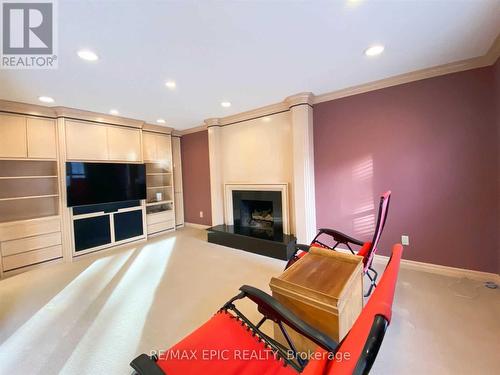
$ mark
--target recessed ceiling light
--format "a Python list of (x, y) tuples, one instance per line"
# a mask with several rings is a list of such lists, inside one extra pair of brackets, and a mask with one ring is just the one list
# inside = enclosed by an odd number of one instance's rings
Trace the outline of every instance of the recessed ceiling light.
[(85, 50), (79, 50), (77, 53), (79, 57), (85, 60), (90, 61), (97, 61), (98, 59), (98, 55), (94, 52), (93, 51), (84, 49)]
[(112, 109), (108, 112), (112, 115), (119, 115), (119, 111), (115, 109)]
[(156, 122), (160, 124), (165, 124), (166, 123), (165, 120), (160, 118), (161, 119), (157, 119)]
[(168, 80), (170, 81), (166, 81), (165, 86), (166, 84), (166, 87), (172, 90), (176, 88), (176, 82), (172, 80)]
[(40, 102), (47, 103), (53, 103), (55, 100), (53, 98), (46, 96), (41, 96), (38, 98)]
[(267, 117), (263, 117), (262, 120), (264, 122), (270, 122), (271, 121), (271, 117), (265, 116)]
[(222, 101), (221, 104), (222, 107), (227, 108), (231, 106), (231, 102), (227, 101)]
[(382, 45), (373, 45), (365, 50), (365, 55), (370, 57), (380, 55), (384, 50), (384, 46)]

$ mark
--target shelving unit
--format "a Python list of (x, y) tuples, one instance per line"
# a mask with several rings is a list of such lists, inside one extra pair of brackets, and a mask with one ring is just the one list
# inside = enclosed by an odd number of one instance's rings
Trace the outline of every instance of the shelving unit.
[[(146, 185), (147, 189), (146, 210), (146, 218), (148, 229), (148, 235), (153, 235), (168, 230), (175, 229), (175, 214), (173, 178), (171, 156), (165, 160), (154, 162), (146, 162)], [(161, 193), (161, 197), (158, 200), (157, 193)]]
[(59, 195), (57, 169), (57, 161), (25, 160), (0, 160), (0, 222), (6, 222), (39, 218), (44, 217), (55, 216), (59, 214)]

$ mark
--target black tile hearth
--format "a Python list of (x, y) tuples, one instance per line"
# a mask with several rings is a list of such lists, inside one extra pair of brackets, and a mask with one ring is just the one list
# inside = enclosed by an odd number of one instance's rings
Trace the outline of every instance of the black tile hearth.
[(247, 227), (234, 226), (224, 225), (219, 225), (207, 229), (208, 233), (208, 242), (243, 250), (254, 253), (267, 256), (278, 259), (287, 260), (293, 255), (295, 248), (296, 240), (295, 236), (284, 234), (280, 231), (276, 231)]

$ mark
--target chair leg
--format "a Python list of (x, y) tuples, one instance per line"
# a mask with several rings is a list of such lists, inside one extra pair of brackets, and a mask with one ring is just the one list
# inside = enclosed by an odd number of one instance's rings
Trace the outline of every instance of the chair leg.
[[(376, 282), (378, 275), (377, 271), (370, 266), (367, 270), (366, 273), (366, 274), (370, 280), (370, 286), (367, 292), (364, 296), (365, 297), (366, 297), (370, 296), (373, 290), (373, 288), (377, 286)], [(372, 272), (373, 272), (373, 276), (369, 273)]]

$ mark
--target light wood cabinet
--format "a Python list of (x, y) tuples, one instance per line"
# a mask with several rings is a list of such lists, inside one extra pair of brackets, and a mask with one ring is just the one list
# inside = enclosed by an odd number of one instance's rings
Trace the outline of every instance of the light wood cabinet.
[(157, 162), (165, 164), (170, 170), (172, 163), (172, 152), (171, 139), (170, 135), (148, 132), (143, 132), (143, 152), (145, 162)]
[(154, 161), (158, 160), (157, 156), (156, 141), (156, 134), (147, 132), (143, 132), (143, 155), (144, 161)]
[(108, 151), (109, 160), (130, 161), (141, 161), (141, 139), (140, 130), (136, 129), (130, 129), (111, 126), (107, 127)]
[(22, 116), (0, 114), (0, 157), (7, 158), (27, 158), (26, 126), (26, 118)]
[(55, 159), (57, 155), (56, 136), (56, 129), (54, 120), (31, 118), (27, 118), (27, 149), (29, 158), (34, 158)]
[(171, 141), (171, 137), (168, 135), (164, 135), (159, 134), (155, 135), (156, 139), (157, 159), (160, 162), (165, 163), (171, 163), (172, 158)]
[(174, 184), (174, 189), (175, 193), (183, 191), (182, 184), (182, 167), (181, 154), (180, 137), (172, 137), (172, 152), (173, 162)]
[(174, 194), (175, 214), (175, 221), (176, 225), (183, 225), (184, 223), (184, 216), (183, 197), (183, 193), (181, 192), (175, 192)]
[(67, 158), (73, 160), (108, 160), (107, 131), (106, 126), (80, 122), (66, 121), (66, 138)]

